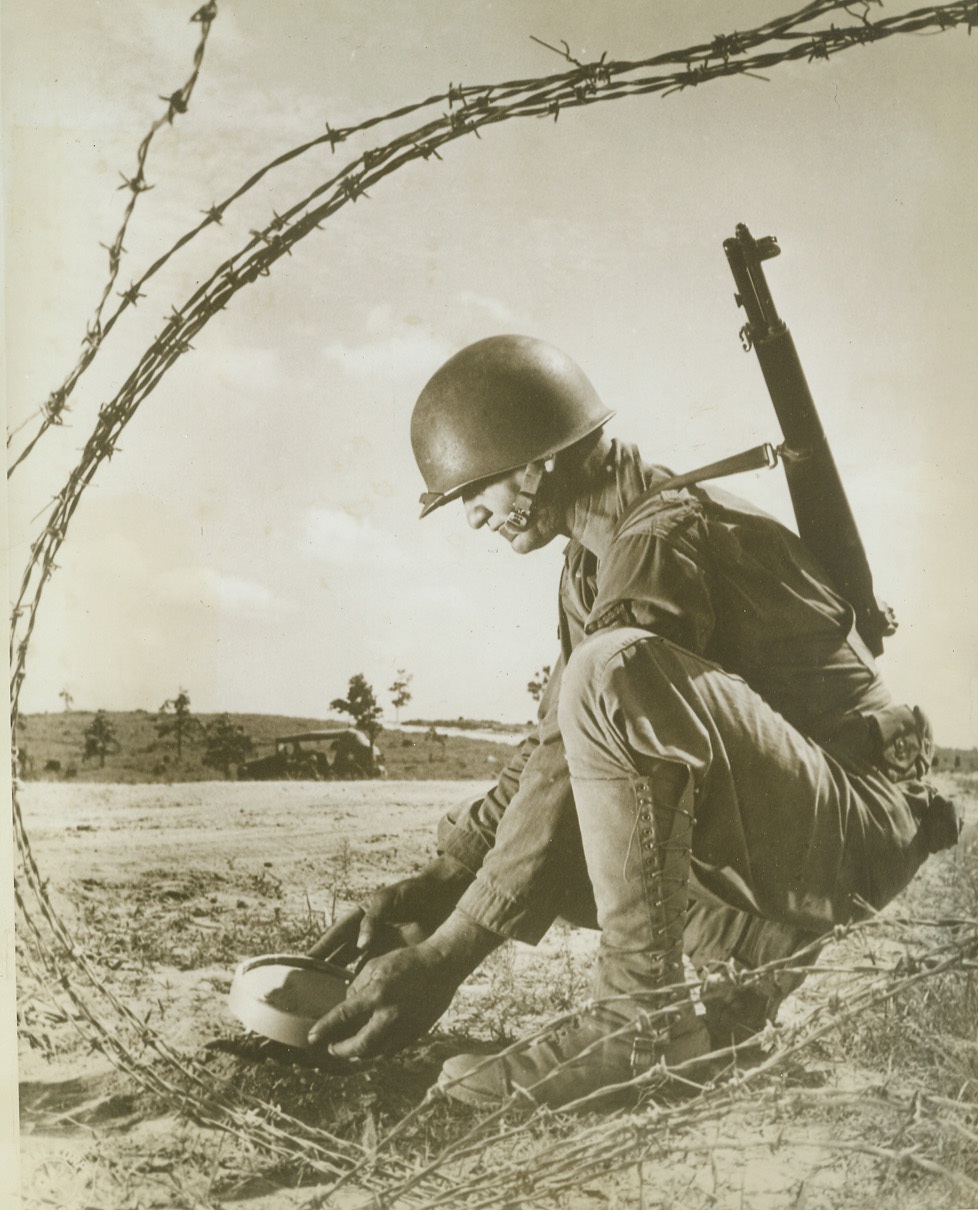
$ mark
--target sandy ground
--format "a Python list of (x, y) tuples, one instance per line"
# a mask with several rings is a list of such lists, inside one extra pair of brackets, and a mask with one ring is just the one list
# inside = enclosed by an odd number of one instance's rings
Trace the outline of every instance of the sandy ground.
[[(468, 783), (407, 781), (398, 783), (220, 782), (159, 786), (29, 784), (22, 793), (22, 810), (32, 849), (57, 908), (98, 957), (99, 936), (85, 928), (78, 906), (95, 896), (110, 901), (121, 916), (148, 908), (156, 918), (178, 908), (182, 934), (189, 932), (192, 940), (176, 943), (173, 964), (132, 962), (164, 989), (169, 1010), (160, 1028), (174, 1045), (193, 1047), (207, 1031), (229, 1023), (224, 995), (235, 963), (257, 953), (295, 950), (287, 941), (289, 930), (268, 929), (269, 946), (224, 953), (224, 964), (209, 962), (201, 968), (186, 958), (195, 933), (206, 943), (235, 910), (242, 945), (247, 943), (249, 925), (269, 912), (290, 922), (312, 918), (326, 926), (375, 886), (407, 875), (434, 855), (435, 825), (444, 811), (465, 799)], [(24, 1058), (21, 1071), (31, 1077), (47, 1061), (31, 1050)], [(106, 931), (126, 923), (108, 919)]]
[(444, 810), (477, 794), (481, 786), (458, 782), (230, 782), (216, 781), (167, 786), (28, 784), (22, 792), (22, 806), (32, 845), (44, 871), (58, 883), (90, 877), (122, 878), (157, 868), (193, 864), (217, 868), (232, 859), (242, 863), (272, 861), (280, 875), (294, 878), (331, 860), (347, 844), (373, 851), (386, 845), (399, 853), (406, 869), (433, 849), (435, 824)]
[[(445, 809), (477, 796), (484, 786), (457, 782), (215, 783), (168, 786), (27, 785), (20, 798), (32, 849), (56, 905), (84, 947), (97, 954), (114, 991), (152, 1016), (152, 1025), (168, 1043), (189, 1054), (215, 1035), (235, 1034), (225, 998), (235, 962), (252, 954), (296, 947), (286, 943), (299, 924), (326, 924), (376, 885), (405, 875), (433, 854), (435, 823)], [(23, 1045), (20, 1060), (24, 1206), (87, 1210), (93, 1207), (210, 1205), (179, 1186), (179, 1169), (202, 1145), (198, 1136), (158, 1107), (152, 1113), (128, 1088), (105, 1057), (90, 1050), (42, 994), (34, 967), (23, 966), (19, 984), (31, 1033), (47, 1036), (44, 1045)], [(805, 1123), (805, 1152), (772, 1145), (769, 1156), (736, 1158), (737, 1134), (727, 1143), (729, 1173), (694, 1158), (670, 1169), (670, 1180), (699, 1191), (699, 1204), (752, 1208), (869, 1206), (875, 1178), (864, 1158), (843, 1162), (827, 1148), (818, 1155), (819, 1139), (829, 1142), (838, 1123), (815, 1117)], [(462, 988), (445, 1022), (464, 1031), (476, 1021), (484, 1039), (515, 1033), (564, 1008), (581, 992), (594, 934), (555, 928), (540, 947), (509, 946)], [(572, 1196), (560, 1206), (644, 1206), (630, 1175), (604, 1187), (604, 1194)], [(308, 1204), (310, 1189), (249, 1189), (246, 1203), (255, 1210), (278, 1210)], [(916, 893), (926, 902), (948, 870), (933, 861), (919, 878)], [(122, 1136), (129, 1166), (136, 1152), (144, 1157), (138, 1180), (120, 1175), (124, 1167), (113, 1149)], [(527, 988), (526, 1002), (506, 1008), (506, 988)], [(931, 1201), (907, 1200), (906, 1205), (931, 1210)], [(818, 1182), (805, 1184), (808, 1171), (819, 1172)], [(932, 1203), (963, 1208), (967, 1201)], [(220, 1204), (238, 1200), (226, 1192)]]
[[(488, 788), (484, 783), (407, 781), (330, 783), (198, 783), (168, 786), (137, 786), (30, 783), (23, 788), (20, 801), (32, 851), (56, 907), (83, 948), (111, 967), (105, 981), (133, 1007), (152, 1013), (152, 1026), (169, 1045), (191, 1055), (212, 1038), (242, 1032), (227, 1009), (227, 993), (235, 963), (256, 954), (301, 950), (291, 940), (297, 923), (327, 925), (377, 886), (407, 875), (434, 855), (436, 823), (446, 810), (472, 800)], [(38, 994), (35, 972), (21, 970), (20, 990), (54, 1048), (20, 1046), (22, 1180), (27, 1205), (85, 1208), (92, 1179), (92, 1143), (101, 1131), (146, 1135), (147, 1148), (176, 1128), (172, 1120), (146, 1113), (121, 1091), (116, 1069), (103, 1055), (90, 1052), (59, 1019), (61, 1006)], [(583, 966), (595, 942), (593, 934), (564, 930), (549, 936), (540, 947), (511, 946), (501, 968), (509, 980), (532, 970), (538, 982), (540, 960), (562, 962), (574, 950)], [(477, 974), (459, 994), (451, 1014), (455, 1023), (469, 1021), (493, 995), (500, 969), (494, 974)], [(528, 1026), (542, 1020), (553, 1010), (544, 1002), (526, 1015)], [(156, 938), (151, 959), (138, 950), (151, 930)], [(248, 944), (250, 928), (268, 942)], [(438, 1067), (416, 1088), (419, 1099)], [(302, 1203), (274, 1196), (275, 1207)], [(159, 953), (172, 943), (172, 959)], [(487, 1032), (504, 1028), (499, 1020)]]

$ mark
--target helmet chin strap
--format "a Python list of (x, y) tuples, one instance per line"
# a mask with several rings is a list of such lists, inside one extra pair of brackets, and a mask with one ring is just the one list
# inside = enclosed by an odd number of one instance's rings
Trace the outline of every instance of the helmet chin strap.
[(548, 463), (552, 464), (552, 458), (529, 463), (524, 472), (518, 493), (508, 516), (500, 531), (506, 539), (511, 539), (527, 529), (531, 520), (537, 493), (548, 468)]

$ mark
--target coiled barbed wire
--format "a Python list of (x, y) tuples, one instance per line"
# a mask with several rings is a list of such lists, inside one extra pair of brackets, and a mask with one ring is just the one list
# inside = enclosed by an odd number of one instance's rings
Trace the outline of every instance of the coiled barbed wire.
[[(268, 275), (276, 262), (344, 206), (370, 196), (368, 191), (409, 162), (442, 158), (440, 152), (451, 142), (512, 118), (559, 119), (562, 112), (622, 98), (656, 94), (667, 97), (718, 79), (741, 75), (755, 78), (787, 62), (821, 62), (840, 52), (900, 34), (935, 33), (978, 25), (978, 4), (971, 0), (917, 9), (899, 16), (871, 20), (871, 3), (820, 0), (747, 32), (716, 36), (708, 42), (635, 61), (607, 59), (581, 64), (564, 48), (548, 46), (571, 65), (562, 73), (489, 85), (450, 84), (445, 92), (348, 126), (333, 127), (275, 157), (224, 198), (116, 296), (122, 300), (106, 315), (122, 267), (123, 240), (139, 197), (149, 188), (144, 171), (152, 138), (187, 108), (218, 6), (211, 0), (191, 17), (202, 25), (191, 74), (138, 147), (136, 172), (122, 179), (129, 195), (120, 229), (108, 245), (109, 273), (74, 367), (41, 407), (37, 431), (9, 464), (8, 477), (30, 455), (50, 428), (62, 423), (71, 395), (119, 319), (142, 299), (153, 276), (200, 233), (223, 220), (229, 208), (270, 173), (320, 146), (336, 147), (370, 131), (432, 111), (434, 116), (349, 160), (309, 193), (272, 217), (172, 312), (112, 399), (103, 405), (81, 457), (52, 503), (31, 549), (13, 608), (10, 639), (11, 713), (15, 750), (21, 687), (26, 676), (28, 649), (43, 592), (81, 496), (139, 407), (208, 323), (241, 289)], [(389, 1154), (370, 1154), (296, 1121), (267, 1105), (232, 1100), (207, 1069), (175, 1050), (116, 996), (89, 956), (81, 952), (54, 906), (31, 851), (15, 787), (13, 799), (14, 830), (20, 862), (16, 899), (39, 962), (70, 999), (86, 1038), (132, 1076), (188, 1113), (274, 1154), (302, 1158), (338, 1187), (353, 1180), (372, 1195), (372, 1205), (515, 1205), (528, 1200), (528, 1172), (536, 1195), (577, 1187), (589, 1177), (651, 1150), (632, 1122), (604, 1124), (591, 1134), (576, 1133), (528, 1159), (463, 1181), (444, 1173), (466, 1157), (466, 1142), (455, 1144), (418, 1172)], [(877, 1003), (945, 969), (974, 969), (975, 936), (960, 927), (952, 942), (932, 949), (913, 973), (897, 966), (867, 985), (859, 1004)], [(690, 1128), (721, 1112), (740, 1112), (740, 1079), (702, 1089), (685, 1105), (650, 1111), (643, 1123)], [(933, 1100), (917, 1101), (917, 1113), (952, 1113), (958, 1131), (974, 1130), (972, 1104), (950, 1108)], [(78, 978), (113, 1013), (110, 1027), (77, 986)], [(841, 11), (851, 23), (814, 30), (811, 24)], [(876, 1150), (927, 1167), (927, 1158), (885, 1147)], [(946, 1171), (940, 1174), (969, 1188), (970, 1177)], [(469, 1145), (480, 1146), (486, 1123), (474, 1129)], [(786, 1046), (804, 1046), (809, 1035), (801, 1034)], [(836, 1027), (835, 1007), (821, 1006)]]
[[(325, 142), (334, 147), (353, 135), (446, 101), (448, 112), (363, 153), (251, 235), (240, 251), (223, 261), (181, 306), (173, 308), (165, 324), (111, 401), (103, 405), (80, 459), (51, 505), (42, 531), (32, 545), (12, 614), (10, 642), (12, 724), (16, 732), (20, 690), (26, 672), (27, 650), (44, 587), (56, 568), (55, 559), (80, 498), (101, 463), (114, 455), (119, 436), (138, 408), (179, 358), (193, 350), (191, 340), (246, 286), (269, 274), (274, 263), (344, 206), (369, 195), (367, 190), (415, 159), (440, 158), (439, 149), (457, 139), (512, 118), (559, 117), (561, 110), (641, 95), (671, 93), (731, 75), (754, 74), (784, 62), (818, 59), (895, 35), (978, 26), (977, 0), (934, 6), (870, 23), (867, 6), (856, 25), (811, 31), (799, 27), (836, 9), (852, 13), (852, 5), (839, 0), (816, 0), (798, 12), (745, 33), (719, 36), (704, 44), (634, 62), (599, 60), (554, 76), (475, 87), (451, 85), (446, 93), (349, 127), (333, 129), (269, 162), (223, 201), (211, 207), (201, 221), (122, 292), (122, 303), (104, 326), (108, 328), (128, 306), (136, 306), (149, 280), (172, 256), (209, 224), (220, 222), (228, 206), (279, 165)], [(40, 430), (10, 465), (11, 475), (48, 429), (62, 418), (70, 393), (101, 347), (102, 339), (89, 343), (76, 367), (44, 407)], [(648, 71), (682, 61), (682, 71)], [(776, 50), (757, 49), (772, 41), (785, 43)]]

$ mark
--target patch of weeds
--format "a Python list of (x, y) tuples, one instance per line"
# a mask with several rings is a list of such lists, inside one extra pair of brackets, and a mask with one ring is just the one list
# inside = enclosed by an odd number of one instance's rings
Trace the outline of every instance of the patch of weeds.
[(282, 880), (264, 866), (258, 870), (231, 870), (227, 876), (214, 871), (189, 870), (179, 874), (147, 875), (133, 882), (104, 886), (99, 883), (78, 885), (72, 898), (80, 918), (75, 938), (104, 967), (115, 972), (138, 971), (147, 967), (172, 966), (182, 970), (194, 970), (214, 965), (234, 965), (244, 956), (289, 949), (305, 950), (321, 932), (322, 917), (305, 906), (287, 904)]
[(48, 1062), (73, 1052), (77, 1039), (72, 1023), (72, 1016), (67, 1005), (62, 1005), (51, 988), (37, 989), (36, 995), (22, 976), (18, 982), (17, 1033), (32, 1050), (41, 1054)]
[[(838, 1049), (847, 1060), (885, 1073), (883, 1088), (892, 1080), (896, 1086), (919, 1088), (931, 1097), (945, 1098), (945, 1105), (931, 1103), (905, 1127), (901, 1146), (915, 1146), (947, 1167), (978, 1180), (978, 1155), (972, 1142), (978, 1121), (978, 979), (972, 954), (964, 966), (933, 975), (851, 1021), (838, 1041)], [(929, 890), (932, 898), (935, 884), (940, 887), (940, 906), (936, 909), (924, 890), (909, 894), (900, 914), (913, 918), (944, 914), (972, 920), (978, 918), (978, 848), (972, 835), (955, 852), (941, 855), (941, 867), (933, 872)], [(932, 929), (926, 932), (929, 946), (941, 940)], [(947, 928), (943, 940), (953, 943), (957, 929)], [(960, 1125), (967, 1120), (971, 1138), (961, 1134)]]
[(252, 875), (251, 884), (255, 893), (265, 897), (279, 899), (283, 898), (283, 881), (271, 872), (272, 862), (265, 861), (261, 870)]
[(574, 952), (567, 931), (561, 933), (556, 948), (542, 949), (506, 944), (491, 954), (463, 987), (443, 1021), (445, 1027), (458, 1034), (506, 1045), (533, 1031), (559, 1013), (567, 1011), (586, 1000), (592, 956)]
[(332, 893), (330, 911), (331, 920), (337, 920), (337, 908), (339, 900), (349, 900), (352, 896), (351, 884), (352, 852), (349, 840), (345, 838), (340, 847), (339, 853), (331, 864), (329, 882), (332, 888)]
[(911, 1078), (943, 1096), (956, 1097), (964, 1089), (969, 1089), (971, 1097), (978, 1097), (978, 992), (973, 972), (955, 971), (932, 978), (851, 1022), (839, 1043), (843, 1053), (854, 1062)]
[(551, 977), (552, 993), (555, 1011), (568, 1011), (588, 997), (590, 984), (590, 977), (594, 956), (591, 951), (584, 958), (572, 948), (569, 930), (565, 927), (560, 935), (559, 946)]
[[(432, 1035), (396, 1056), (360, 1066), (272, 1043), (250, 1034), (214, 1039), (197, 1056), (214, 1078), (222, 1097), (230, 1096), (243, 1104), (255, 1097), (307, 1126), (327, 1132), (334, 1138), (372, 1148), (424, 1100), (427, 1089), (435, 1083), (443, 1061), (463, 1047), (443, 1035)], [(430, 1157), (471, 1128), (477, 1113), (438, 1099), (402, 1131), (391, 1154), (415, 1161), (422, 1157)], [(292, 1186), (324, 1179), (312, 1166), (303, 1166), (298, 1149), (295, 1158), (256, 1166), (243, 1184), (241, 1175), (220, 1177), (213, 1186), (216, 1195), (234, 1193), (237, 1198), (278, 1183)]]

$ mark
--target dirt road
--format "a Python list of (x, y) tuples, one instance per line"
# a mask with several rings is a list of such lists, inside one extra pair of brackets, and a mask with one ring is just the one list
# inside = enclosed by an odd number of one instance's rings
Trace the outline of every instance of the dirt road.
[(446, 782), (229, 782), (217, 781), (164, 786), (78, 785), (31, 783), (23, 790), (24, 817), (38, 861), (58, 885), (95, 877), (122, 879), (153, 869), (197, 867), (219, 869), (229, 862), (272, 862), (280, 876), (317, 868), (317, 862), (331, 862), (345, 845), (376, 851), (385, 845), (403, 855), (405, 869), (433, 849), (435, 825), (442, 812), (480, 788), (474, 783)]

